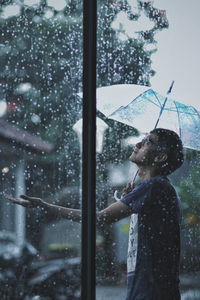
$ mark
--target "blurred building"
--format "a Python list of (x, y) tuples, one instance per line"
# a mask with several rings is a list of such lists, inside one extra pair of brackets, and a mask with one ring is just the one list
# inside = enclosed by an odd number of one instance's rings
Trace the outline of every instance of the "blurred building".
[(0, 230), (8, 230), (16, 233), (19, 245), (23, 243), (25, 236), (25, 225), (26, 221), (24, 208), (20, 206), (16, 206), (8, 202), (3, 198), (3, 194), (8, 194), (16, 197), (26, 192), (26, 164), (30, 161), (36, 161), (43, 155), (50, 153), (53, 149), (53, 145), (41, 139), (14, 125), (3, 120), (0, 120), (0, 154), (1, 190), (0, 219)]

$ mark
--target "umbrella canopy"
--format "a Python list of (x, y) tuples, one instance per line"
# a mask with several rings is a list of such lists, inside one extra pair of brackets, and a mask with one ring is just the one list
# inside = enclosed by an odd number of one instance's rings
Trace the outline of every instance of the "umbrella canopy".
[(145, 86), (130, 84), (122, 84), (120, 85), (114, 85), (97, 88), (96, 96), (97, 98), (97, 109), (107, 117), (109, 118), (110, 115), (119, 108), (119, 107), (129, 105), (130, 101), (134, 99), (139, 95), (143, 93), (150, 88), (146, 86)]
[[(122, 84), (118, 85), (114, 85), (101, 87), (97, 88), (96, 93), (97, 103), (97, 107), (98, 111), (102, 113), (105, 117), (109, 117), (113, 112), (123, 105), (128, 105), (130, 102), (132, 100), (150, 88), (146, 86), (145, 86), (130, 84)], [(78, 96), (82, 98), (83, 94), (81, 91), (78, 95)]]
[(158, 119), (164, 103), (165, 105), (157, 127), (169, 129), (174, 131), (179, 134), (183, 142), (184, 147), (191, 148), (191, 149), (200, 150), (200, 112), (192, 106), (189, 106), (169, 98), (168, 98), (165, 104), (166, 97), (157, 92), (149, 87), (136, 85), (114, 85), (112, 86), (97, 88), (97, 109), (109, 119), (115, 120), (138, 129), (141, 134), (146, 133), (154, 128)]

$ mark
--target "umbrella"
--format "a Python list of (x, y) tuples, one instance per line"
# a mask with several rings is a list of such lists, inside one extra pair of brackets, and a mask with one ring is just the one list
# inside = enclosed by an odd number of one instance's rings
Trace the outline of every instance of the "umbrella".
[[(156, 126), (172, 130), (179, 134), (182, 140), (184, 147), (193, 149), (200, 150), (200, 112), (195, 108), (174, 100), (165, 95), (162, 95), (150, 87), (130, 84), (124, 84), (120, 85), (114, 85), (106, 87), (97, 88), (97, 108), (107, 119), (111, 119), (117, 121), (135, 128), (142, 134), (147, 133)], [(172, 85), (168, 91), (168, 95), (171, 91)]]

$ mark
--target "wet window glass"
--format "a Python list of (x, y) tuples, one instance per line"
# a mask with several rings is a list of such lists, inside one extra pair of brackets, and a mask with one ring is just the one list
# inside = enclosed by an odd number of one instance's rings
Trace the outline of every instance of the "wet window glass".
[(22, 200), (21, 195), (40, 198), (49, 204), (79, 209), (81, 201), (80, 187), (81, 183), (81, 163), (80, 148), (81, 138), (74, 126), (81, 117), (82, 113), (82, 100), (77, 94), (81, 91), (82, 85), (82, 1), (26, 0), (22, 1), (1, 1), (0, 18), (0, 141), (1, 198), (0, 219), (0, 299), (80, 299), (80, 285), (81, 227), (80, 223), (60, 218), (54, 213), (50, 213), (41, 207), (39, 201), (33, 209), (14, 204), (4, 197), (5, 195)]
[[(1, 175), (0, 232), (0, 299), (45, 299), (81, 299), (81, 224), (67, 219), (57, 207), (81, 209), (82, 185), (82, 143), (83, 29), (83, 2), (78, 0), (3, 0), (0, 9), (0, 171)], [(97, 4), (97, 49), (96, 80), (97, 84), (96, 143), (96, 207), (99, 212), (117, 201), (140, 183), (136, 165), (130, 161), (130, 157), (135, 157), (139, 148), (146, 149), (151, 146), (161, 155), (165, 153), (167, 145), (158, 146), (140, 142), (148, 139), (147, 134), (156, 126), (170, 129), (176, 131), (183, 141), (185, 161), (182, 166), (168, 177), (179, 195), (182, 209), (180, 230), (181, 236), (180, 271), (180, 288), (182, 300), (194, 300), (200, 298), (199, 276), (200, 272), (199, 253), (200, 255), (199, 170), (200, 130), (199, 115), (200, 107), (198, 102), (199, 52), (197, 28), (199, 28), (199, 2), (195, 0), (192, 7), (190, 0), (168, 2), (160, 0), (148, 1), (138, 0), (112, 1), (100, 0)], [(131, 217), (126, 217), (110, 225), (105, 222), (97, 222), (96, 231), (96, 300), (114, 299), (118, 300), (125, 299), (127, 292), (127, 267), (134, 274), (137, 264), (139, 224), (138, 216), (135, 212)], [(172, 225), (171, 237), (177, 232)], [(135, 181), (133, 185), (128, 187), (124, 190), (128, 183)], [(150, 237), (156, 243), (154, 234)]]
[[(199, 173), (199, 139), (197, 131), (199, 130), (199, 113), (198, 94), (195, 71), (199, 65), (199, 61), (196, 49), (198, 42), (194, 36), (198, 29), (195, 9), (198, 10), (199, 4), (195, 1), (195, 8), (191, 8), (189, 2), (184, 5), (178, 1), (171, 3), (159, 1), (99, 1), (98, 6), (97, 47), (97, 179), (97, 209), (100, 210), (119, 200), (127, 183), (138, 180), (137, 167), (129, 159), (135, 145), (146, 138), (146, 134), (155, 126), (175, 130), (182, 137), (184, 148), (185, 161), (181, 168), (168, 176), (180, 197), (182, 208), (180, 280), (181, 299), (196, 299), (200, 298), (199, 277), (200, 266), (199, 261), (199, 211), (198, 207)], [(130, 242), (137, 251), (136, 239), (130, 239), (134, 230), (134, 226), (130, 227), (130, 216), (110, 225), (97, 226), (97, 299), (125, 299), (127, 291), (127, 255), (130, 259)], [(187, 11), (190, 11), (195, 21), (190, 26), (186, 20)], [(186, 65), (185, 55), (192, 56), (193, 51), (197, 55)], [(166, 109), (158, 121), (159, 114), (164, 103)], [(165, 146), (158, 147), (158, 151), (165, 151)], [(187, 31), (188, 41), (182, 42)], [(187, 89), (192, 86), (193, 93)], [(132, 225), (137, 223), (131, 218)], [(175, 111), (178, 116), (173, 116)], [(188, 74), (186, 68), (191, 71)]]

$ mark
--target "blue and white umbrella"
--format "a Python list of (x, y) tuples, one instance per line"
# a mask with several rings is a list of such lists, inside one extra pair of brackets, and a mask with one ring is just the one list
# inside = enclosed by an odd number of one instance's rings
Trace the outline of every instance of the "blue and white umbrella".
[(146, 133), (156, 127), (166, 128), (177, 132), (181, 138), (185, 147), (197, 150), (200, 150), (200, 112), (192, 106), (189, 106), (169, 98), (168, 95), (171, 91), (172, 85), (167, 95), (163, 96), (151, 88), (146, 86), (124, 84), (122, 85), (115, 85), (103, 87), (97, 89), (97, 109), (108, 119), (112, 119), (135, 128), (142, 134)]

